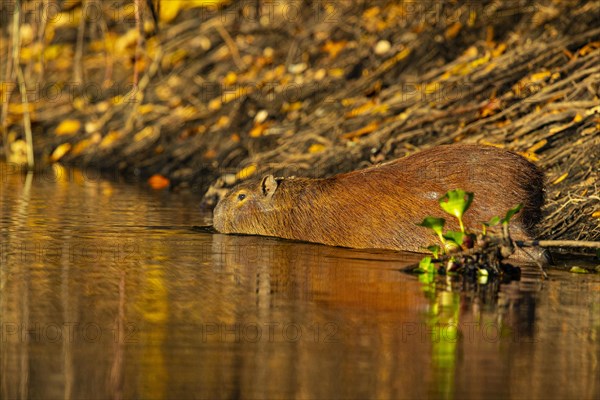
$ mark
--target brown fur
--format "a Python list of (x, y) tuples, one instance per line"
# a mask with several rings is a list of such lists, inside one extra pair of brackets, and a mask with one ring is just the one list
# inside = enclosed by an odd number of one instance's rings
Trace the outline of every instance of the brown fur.
[[(436, 147), (386, 164), (322, 179), (292, 178), (274, 181), (272, 177), (241, 184), (232, 189), (217, 205), (214, 212), (214, 228), (223, 233), (240, 233), (272, 236), (353, 248), (379, 248), (423, 252), (425, 247), (437, 241), (429, 229), (417, 226), (426, 216), (446, 217), (448, 229), (458, 229), (457, 223), (439, 207), (438, 199), (449, 190), (458, 188), (475, 193), (474, 201), (464, 217), (465, 225), (479, 228), (481, 224), (496, 215), (503, 216), (508, 209), (522, 202), (523, 208), (510, 224), (514, 239), (529, 239), (535, 237), (535, 227), (541, 218), (541, 207), (544, 201), (543, 174), (532, 164), (517, 154), (492, 147), (475, 145), (451, 145)], [(237, 196), (242, 192), (247, 197), (240, 201)]]

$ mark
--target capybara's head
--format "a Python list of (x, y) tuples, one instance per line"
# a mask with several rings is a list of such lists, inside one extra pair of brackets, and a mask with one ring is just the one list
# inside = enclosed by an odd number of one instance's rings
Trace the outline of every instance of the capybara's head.
[(269, 234), (270, 228), (275, 222), (276, 224), (274, 213), (277, 207), (273, 201), (273, 197), (277, 191), (282, 178), (276, 178), (272, 175), (268, 175), (259, 180), (252, 180), (240, 184), (232, 188), (218, 203), (214, 210), (213, 217), (213, 225), (219, 232), (226, 233)]

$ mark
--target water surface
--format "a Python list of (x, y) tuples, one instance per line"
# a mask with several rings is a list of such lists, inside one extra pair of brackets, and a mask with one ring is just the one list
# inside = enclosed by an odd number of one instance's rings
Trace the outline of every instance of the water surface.
[(200, 233), (190, 227), (209, 224), (211, 215), (200, 213), (197, 196), (150, 191), (134, 185), (103, 180), (94, 175), (59, 169), (27, 176), (2, 165), (0, 180), (0, 395), (2, 399), (205, 398), (397, 399), (430, 398), (599, 399), (600, 395), (600, 276), (575, 275), (551, 269), (548, 280), (542, 280), (536, 268), (525, 269), (521, 280), (505, 284), (476, 286), (443, 278), (433, 280), (398, 271), (418, 258), (393, 252), (352, 250), (266, 238)]

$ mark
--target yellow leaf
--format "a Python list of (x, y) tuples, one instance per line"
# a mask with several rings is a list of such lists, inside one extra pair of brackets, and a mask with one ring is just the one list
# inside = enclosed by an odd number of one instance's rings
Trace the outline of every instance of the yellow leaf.
[(501, 149), (505, 147), (503, 144), (493, 143), (495, 142), (490, 142), (486, 140), (480, 140), (478, 143), (482, 145), (491, 146), (498, 148), (502, 148)]
[(452, 25), (448, 28), (446, 29), (445, 34), (446, 39), (452, 39), (456, 37), (460, 32), (462, 28), (462, 24), (461, 23), (457, 21)]
[(221, 116), (217, 121), (214, 126), (219, 129), (223, 128), (228, 126), (230, 122), (230, 118), (227, 116)]
[(358, 116), (362, 114), (364, 114), (371, 110), (375, 105), (375, 100), (371, 100), (353, 109), (346, 114), (346, 117), (350, 118)]
[(370, 133), (374, 131), (379, 127), (379, 123), (375, 122), (371, 122), (371, 123), (355, 131), (347, 133), (343, 135), (342, 134), (342, 138), (347, 139), (352, 139), (360, 137)]
[[(122, 35), (118, 38), (115, 43), (115, 54), (122, 55), (127, 53), (126, 50), (136, 44), (139, 38), (139, 32), (134, 28)], [(169, 4), (170, 2), (164, 2)]]
[(565, 173), (551, 183), (555, 185), (561, 182), (567, 177), (569, 173), (567, 172)]
[[(45, 17), (50, 17), (48, 21), (48, 26), (51, 26), (55, 28), (62, 28), (67, 27), (74, 28), (78, 27), (81, 18), (82, 12), (81, 7), (77, 7), (77, 8), (57, 14), (54, 14), (54, 12), (51, 12), (52, 15), (48, 15)], [(56, 10), (54, 7), (52, 10)]]
[(165, 2), (161, 2), (160, 13), (160, 20), (165, 22), (169, 22), (173, 20), (179, 13), (183, 6), (183, 0), (170, 0)]
[(184, 106), (182, 107), (177, 107), (174, 111), (173, 115), (175, 115), (185, 120), (189, 120), (192, 119), (198, 115), (198, 110), (193, 106)]
[[(14, 103), (8, 105), (8, 112), (10, 116), (10, 114), (17, 115), (21, 115), (24, 113), (25, 109), (25, 105), (22, 103)], [(29, 113), (33, 113), (34, 111), (34, 103), (29, 103), (27, 108)]]
[(381, 69), (386, 70), (390, 68), (400, 61), (407, 57), (407, 56), (411, 54), (412, 50), (408, 47), (405, 47), (393, 57), (389, 59), (382, 64)]
[(59, 136), (66, 135), (72, 135), (77, 133), (81, 127), (81, 121), (73, 119), (68, 119), (63, 121), (55, 128), (55, 134)]
[(241, 99), (252, 93), (253, 89), (250, 87), (240, 87), (235, 90), (230, 91), (228, 90), (223, 93), (222, 94), (222, 100), (223, 104), (225, 104), (235, 100)]
[(363, 12), (363, 18), (367, 19), (376, 17), (377, 16), (380, 14), (380, 8), (377, 6), (373, 7), (372, 7)]
[(155, 129), (151, 126), (147, 126), (147, 127), (143, 129), (134, 136), (134, 140), (135, 142), (139, 142), (148, 138), (152, 137), (155, 133)]
[(256, 124), (251, 131), (250, 130), (249, 136), (254, 138), (259, 137), (263, 134), (270, 125), (271, 124), (267, 122), (260, 124)]
[(210, 101), (208, 105), (209, 110), (214, 111), (218, 110), (221, 108), (222, 104), (220, 98), (215, 98), (211, 100)]
[(65, 54), (62, 52), (65, 50), (63, 45), (50, 45), (44, 49), (43, 56), (46, 62), (56, 60), (61, 54)]
[(246, 179), (250, 177), (256, 173), (257, 169), (256, 164), (252, 164), (248, 166), (239, 171), (238, 172), (235, 176), (237, 180), (241, 180)]
[(284, 112), (289, 112), (298, 110), (302, 108), (303, 102), (298, 101), (290, 104), (291, 103), (284, 102), (281, 109), (283, 113)]
[(140, 115), (144, 115), (150, 113), (154, 111), (155, 107), (153, 104), (142, 104), (144, 105), (139, 105), (137, 108), (137, 113)]
[(111, 147), (115, 141), (116, 141), (121, 137), (121, 133), (117, 131), (111, 131), (106, 135), (105, 135), (100, 143), (99, 147), (102, 149), (106, 149)]
[(326, 147), (324, 145), (320, 144), (313, 144), (309, 147), (308, 152), (313, 154), (315, 153), (318, 153), (324, 151)]
[(336, 58), (339, 53), (346, 47), (347, 43), (347, 41), (343, 41), (335, 42), (329, 40), (322, 46), (321, 50), (328, 53), (330, 58), (332, 59)]
[(543, 71), (541, 72), (535, 73), (530, 76), (529, 78), (531, 82), (538, 82), (546, 80), (547, 78), (551, 76), (551, 72), (549, 71)]
[(600, 218), (600, 210), (596, 211), (592, 214), (592, 217), (596, 218)]
[(501, 43), (492, 50), (492, 57), (497, 57), (504, 53), (507, 47), (508, 46), (504, 43)]
[(468, 20), (467, 25), (470, 27), (474, 26), (474, 25), (476, 22), (477, 18), (477, 14), (475, 10), (474, 9), (470, 11)]
[(234, 72), (228, 72), (226, 76), (224, 77), (223, 82), (224, 85), (229, 86), (233, 85), (236, 83), (237, 83), (238, 78), (236, 73)]
[(184, 49), (178, 49), (171, 53), (164, 56), (162, 62), (162, 66), (165, 68), (169, 68), (175, 66), (181, 62), (188, 56), (188, 52)]
[(524, 157), (530, 161), (532, 162), (536, 162), (539, 161), (539, 158), (535, 153), (531, 152), (518, 152), (518, 154)]
[(373, 108), (372, 113), (373, 114), (386, 114), (389, 110), (389, 104), (381, 104)]
[(579, 50), (579, 54), (582, 56), (584, 56), (588, 54), (594, 50), (600, 48), (600, 42), (598, 41), (594, 42), (591, 42), (587, 44), (582, 48)]
[(60, 145), (53, 151), (53, 152), (50, 157), (51, 161), (56, 162), (62, 158), (71, 148), (72, 147), (70, 143), (64, 143)]
[(576, 115), (573, 120), (573, 122), (577, 123), (582, 121), (583, 120), (583, 116), (580, 114), (576, 114)]
[(344, 77), (344, 70), (340, 68), (335, 68), (328, 71), (328, 75), (334, 78)]
[(93, 143), (92, 140), (88, 139), (84, 139), (78, 143), (73, 147), (72, 154), (74, 156), (78, 155), (84, 151)]
[(553, 135), (559, 132), (561, 132), (570, 127), (571, 127), (572, 123), (562, 124), (564, 125), (555, 126), (551, 127), (548, 132), (549, 132), (550, 135)]
[(545, 139), (543, 139), (529, 148), (527, 151), (528, 152), (534, 153), (538, 150), (543, 147), (547, 144), (547, 140)]
[(226, 4), (230, 2), (227, 0), (170, 0), (166, 1), (162, 1), (160, 8), (160, 20), (165, 22), (169, 22), (176, 18), (180, 11), (187, 9), (195, 8), (200, 7), (216, 7), (222, 4)]

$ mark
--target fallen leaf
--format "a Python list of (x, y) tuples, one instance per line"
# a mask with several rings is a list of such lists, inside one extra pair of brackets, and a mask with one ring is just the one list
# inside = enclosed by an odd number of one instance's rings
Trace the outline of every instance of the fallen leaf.
[(375, 122), (373, 122), (355, 131), (347, 133), (342, 135), (342, 138), (347, 139), (352, 139), (360, 137), (368, 134), (374, 131), (379, 127), (379, 123)]
[(267, 122), (265, 123), (259, 124), (255, 124), (255, 125), (249, 133), (249, 136), (254, 138), (259, 137), (263, 134), (270, 125), (271, 124)]
[(446, 29), (445, 34), (446, 39), (452, 39), (456, 37), (460, 32), (462, 28), (462, 24), (458, 21), (452, 25), (448, 28)]
[(55, 133), (57, 136), (68, 135), (72, 135), (77, 133), (81, 127), (81, 121), (73, 119), (68, 119), (62, 121), (55, 129)]
[(126, 33), (120, 36), (116, 39), (114, 47), (115, 53), (119, 55), (123, 55), (127, 54), (127, 49), (132, 48), (136, 45), (139, 39), (139, 33), (137, 29), (133, 28)]
[(74, 145), (71, 154), (75, 156), (80, 154), (84, 151), (92, 144), (93, 144), (93, 141), (89, 139), (85, 139)]
[(50, 158), (52, 162), (56, 162), (60, 160), (72, 147), (73, 146), (69, 143), (64, 143), (60, 145), (52, 152)]
[(111, 131), (103, 137), (100, 143), (99, 147), (102, 149), (107, 149), (113, 146), (114, 142), (116, 142), (121, 137), (121, 133), (117, 131)]
[(234, 72), (228, 72), (226, 76), (223, 79), (223, 84), (227, 86), (230, 86), (236, 84), (238, 80), (238, 77), (236, 73)]
[(551, 183), (553, 184), (554, 185), (555, 185), (563, 181), (567, 177), (569, 173), (567, 172), (563, 174)]
[(309, 147), (308, 152), (313, 154), (315, 153), (318, 153), (324, 151), (326, 147), (324, 145), (320, 144), (313, 144)]
[(170, 180), (159, 174), (155, 174), (148, 179), (148, 183), (151, 187), (152, 188), (156, 190), (160, 190), (166, 188), (170, 185)]
[(348, 42), (344, 40), (343, 41), (335, 42), (329, 40), (322, 46), (321, 50), (329, 54), (330, 59), (335, 59), (340, 52), (346, 47)]
[(527, 151), (528, 152), (534, 153), (546, 145), (548, 141), (545, 139), (543, 139), (530, 147)]
[(529, 79), (532, 82), (537, 82), (544, 81), (551, 76), (551, 72), (549, 71), (540, 71), (542, 72), (535, 73), (530, 76)]
[(345, 116), (348, 118), (352, 118), (368, 112), (374, 107), (376, 103), (375, 100), (371, 100), (349, 111)]
[(235, 176), (236, 180), (243, 180), (248, 178), (255, 174), (257, 170), (256, 164), (252, 164), (248, 166), (239, 171), (238, 172)]
[(151, 126), (147, 126), (147, 127), (143, 129), (139, 132), (134, 135), (134, 140), (135, 142), (139, 142), (148, 138), (152, 137), (155, 133), (155, 129)]

